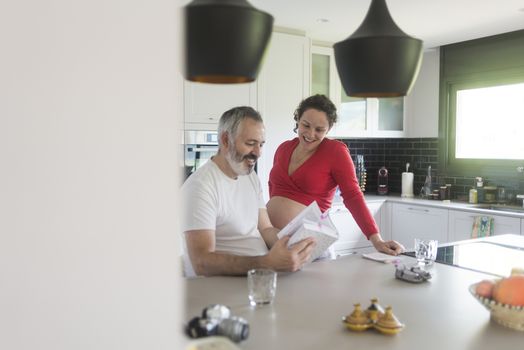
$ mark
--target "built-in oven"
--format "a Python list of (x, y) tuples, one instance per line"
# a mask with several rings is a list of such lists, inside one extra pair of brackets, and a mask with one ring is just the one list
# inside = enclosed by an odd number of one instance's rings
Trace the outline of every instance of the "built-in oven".
[(184, 151), (185, 179), (217, 153), (218, 149), (218, 135), (216, 131), (186, 130), (184, 137)]

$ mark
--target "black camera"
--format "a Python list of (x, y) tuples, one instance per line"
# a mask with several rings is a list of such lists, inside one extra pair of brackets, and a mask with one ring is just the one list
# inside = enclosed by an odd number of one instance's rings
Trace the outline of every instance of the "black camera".
[(249, 334), (249, 324), (245, 319), (235, 316), (231, 316), (231, 311), (227, 306), (216, 304), (205, 307), (202, 313), (202, 317), (196, 317), (192, 318), (186, 327), (186, 333), (193, 338), (198, 338), (207, 336), (218, 335), (226, 336), (236, 343), (246, 339)]

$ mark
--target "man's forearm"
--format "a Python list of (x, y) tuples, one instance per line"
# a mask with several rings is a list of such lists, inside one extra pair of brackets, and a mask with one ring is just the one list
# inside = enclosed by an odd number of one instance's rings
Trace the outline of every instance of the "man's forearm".
[(208, 252), (210, 253), (200, 254), (199, 258), (191, 259), (193, 267), (197, 275), (211, 276), (216, 275), (245, 275), (248, 270), (255, 268), (270, 268), (268, 261), (267, 255), (259, 256), (240, 256), (222, 253), (212, 252)]
[(278, 233), (280, 230), (274, 227), (269, 227), (260, 231), (261, 235), (263, 238), (268, 248), (269, 249), (273, 246), (278, 239)]

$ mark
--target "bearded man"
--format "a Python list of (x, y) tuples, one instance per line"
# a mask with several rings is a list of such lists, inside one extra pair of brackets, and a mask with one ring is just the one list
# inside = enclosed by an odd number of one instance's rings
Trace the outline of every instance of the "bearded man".
[(263, 121), (259, 113), (250, 107), (236, 107), (227, 111), (221, 116), (218, 128), (219, 146), (218, 153), (191, 175), (182, 186), (183, 210), (182, 231), (185, 237), (187, 256), (191, 266), (185, 272), (193, 270), (196, 275), (244, 275), (249, 270), (255, 268), (266, 268), (278, 271), (298, 271), (309, 258), (315, 243), (313, 238), (305, 239), (288, 248), (289, 236), (278, 240), (277, 235), (279, 230), (273, 227), (269, 219), (263, 198), (261, 185), (257, 174), (253, 171), (265, 141), (265, 131)]

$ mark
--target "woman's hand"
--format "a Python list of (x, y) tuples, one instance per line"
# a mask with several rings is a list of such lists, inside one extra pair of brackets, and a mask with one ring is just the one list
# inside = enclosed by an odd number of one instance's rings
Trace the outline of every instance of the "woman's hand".
[(381, 236), (379, 232), (370, 236), (369, 239), (372, 243), (375, 249), (380, 252), (387, 254), (396, 256), (400, 254), (406, 250), (403, 245), (393, 240), (388, 241), (384, 241)]

